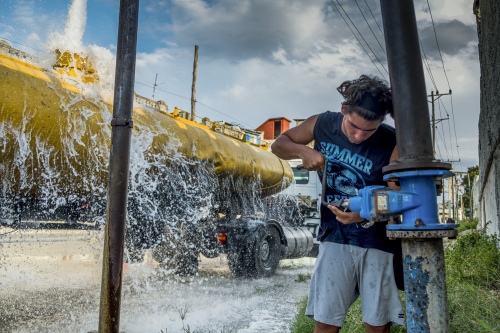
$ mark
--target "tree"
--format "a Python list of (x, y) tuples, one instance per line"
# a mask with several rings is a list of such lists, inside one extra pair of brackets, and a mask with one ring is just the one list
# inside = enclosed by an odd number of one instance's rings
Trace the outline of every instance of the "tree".
[(459, 186), (463, 187), (462, 200), (463, 206), (465, 208), (464, 217), (471, 218), (473, 213), (472, 209), (473, 195), (473, 183), (474, 177), (479, 175), (479, 166), (468, 167), (467, 173), (461, 177)]

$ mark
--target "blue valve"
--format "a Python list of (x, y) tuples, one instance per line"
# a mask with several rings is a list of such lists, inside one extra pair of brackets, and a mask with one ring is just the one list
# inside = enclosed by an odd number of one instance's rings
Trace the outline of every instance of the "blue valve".
[(375, 185), (366, 187), (358, 191), (358, 196), (351, 197), (349, 200), (349, 209), (354, 212), (359, 212), (361, 217), (376, 222), (389, 220), (391, 216), (402, 215), (402, 224), (387, 224), (387, 230), (446, 230), (458, 228), (458, 224), (445, 224), (439, 223), (437, 208), (435, 177), (445, 178), (454, 174), (447, 170), (415, 170), (400, 172), (389, 174), (384, 176), (384, 180), (393, 179), (399, 180), (401, 189), (400, 191), (396, 191), (384, 186)]
[(390, 216), (398, 215), (407, 210), (420, 206), (421, 204), (420, 196), (416, 193), (402, 192), (393, 190), (387, 187), (375, 185), (366, 187), (358, 191), (359, 196), (349, 198), (349, 209), (352, 211), (359, 212), (360, 216), (368, 220), (377, 221), (385, 221), (389, 220)]

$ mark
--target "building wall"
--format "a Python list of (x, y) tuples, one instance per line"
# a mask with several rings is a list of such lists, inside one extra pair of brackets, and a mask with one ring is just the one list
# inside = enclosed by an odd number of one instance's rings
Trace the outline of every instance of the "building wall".
[(479, 161), (480, 177), (479, 194), (481, 225), (486, 226), (489, 233), (499, 233), (499, 214), (498, 209), (500, 201), (500, 184), (497, 180), (500, 176), (500, 125), (498, 121), (500, 114), (500, 69), (500, 1), (482, 1), (476, 0), (473, 5), (477, 20), (479, 45), (479, 56), (481, 76), (480, 82), (481, 86), (479, 126)]
[(481, 213), (480, 223), (482, 228), (486, 228), (488, 234), (500, 234), (499, 223), (499, 184), (497, 180), (500, 175), (500, 164), (497, 159), (491, 168), (487, 178), (486, 176), (487, 181), (483, 189), (482, 201), (480, 201)]
[(269, 119), (264, 123), (257, 128), (256, 131), (260, 131), (264, 132), (264, 139), (267, 140), (273, 140), (277, 138), (277, 136), (275, 136), (275, 122), (279, 122), (281, 126), (281, 131), (276, 134), (280, 134), (282, 133), (290, 128), (290, 121), (283, 117), (281, 118), (273, 118)]

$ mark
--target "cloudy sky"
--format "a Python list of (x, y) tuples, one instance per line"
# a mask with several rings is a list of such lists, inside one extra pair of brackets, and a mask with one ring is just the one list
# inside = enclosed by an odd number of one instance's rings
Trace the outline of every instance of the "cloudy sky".
[[(197, 93), (197, 115), (238, 124), (250, 129), (256, 128), (268, 118), (284, 116), (291, 120), (304, 118), (327, 110), (338, 111), (342, 100), (335, 88), (343, 81), (364, 74), (371, 74), (389, 80), (379, 1), (373, 0), (205, 0), (141, 0), (139, 14), (138, 52), (135, 89), (140, 94), (152, 98), (154, 81), (157, 76), (154, 98), (164, 100), (171, 108), (175, 106), (189, 111), (193, 67), (194, 45), (199, 46)], [(451, 89), (454, 93), (442, 97), (435, 102), (437, 123), (437, 158), (453, 162), (454, 170), (461, 171), (478, 164), (479, 69), (476, 25), (470, 0), (415, 0), (415, 4), (427, 91), (446, 93)], [(71, 0), (0, 0), (0, 37), (13, 46), (33, 54), (43, 53), (54, 38), (64, 33)], [(77, 9), (82, 36), (79, 42), (84, 46), (96, 45), (114, 53), (116, 48), (119, 6), (119, 0), (77, 0), (80, 4)]]

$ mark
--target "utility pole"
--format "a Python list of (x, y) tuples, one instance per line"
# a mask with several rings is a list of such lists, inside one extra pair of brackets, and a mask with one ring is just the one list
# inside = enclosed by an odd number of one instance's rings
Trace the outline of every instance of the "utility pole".
[(451, 181), (451, 193), (450, 191), (451, 197), (452, 217), (454, 221), (456, 220), (455, 215), (456, 210), (455, 209), (455, 176), (451, 176), (453, 177), (450, 177)]
[[(469, 193), (467, 196), (468, 196), (469, 200), (470, 218), (471, 217), (473, 216), (473, 192), (471, 186), (470, 180), (470, 176), (469, 172), (461, 172), (455, 171), (455, 174), (466, 174), (467, 176), (468, 185)], [(462, 197), (462, 206), (463, 204), (463, 195)], [(466, 195), (465, 192), (464, 195)], [(458, 187), (458, 184), (457, 185)]]
[(192, 87), (191, 108), (191, 120), (195, 122), (196, 110), (196, 88), (197, 72), (198, 58), (198, 54), (199, 46), (195, 45), (194, 61), (193, 66), (193, 74)]
[(158, 72), (157, 74), (156, 72), (155, 83), (154, 81), (153, 89), (152, 100), (154, 100), (155, 90), (156, 86), (160, 85), (161, 84), (165, 82), (157, 83)]
[(436, 148), (435, 150), (436, 144), (436, 136), (435, 134), (436, 124), (443, 120), (447, 120), (450, 118), (435, 119), (435, 101), (437, 101), (441, 96), (450, 95), (452, 94), (452, 90), (450, 88), (449, 93), (441, 94), (439, 94), (439, 91), (436, 91), (436, 94), (434, 94), (434, 91), (431, 91), (431, 95), (426, 96), (431, 97), (431, 101), (430, 102), (432, 106), (432, 144), (434, 156), (436, 155)]
[(445, 192), (444, 179), (442, 179), (442, 212), (441, 221), (442, 223), (446, 223), (445, 212)]

